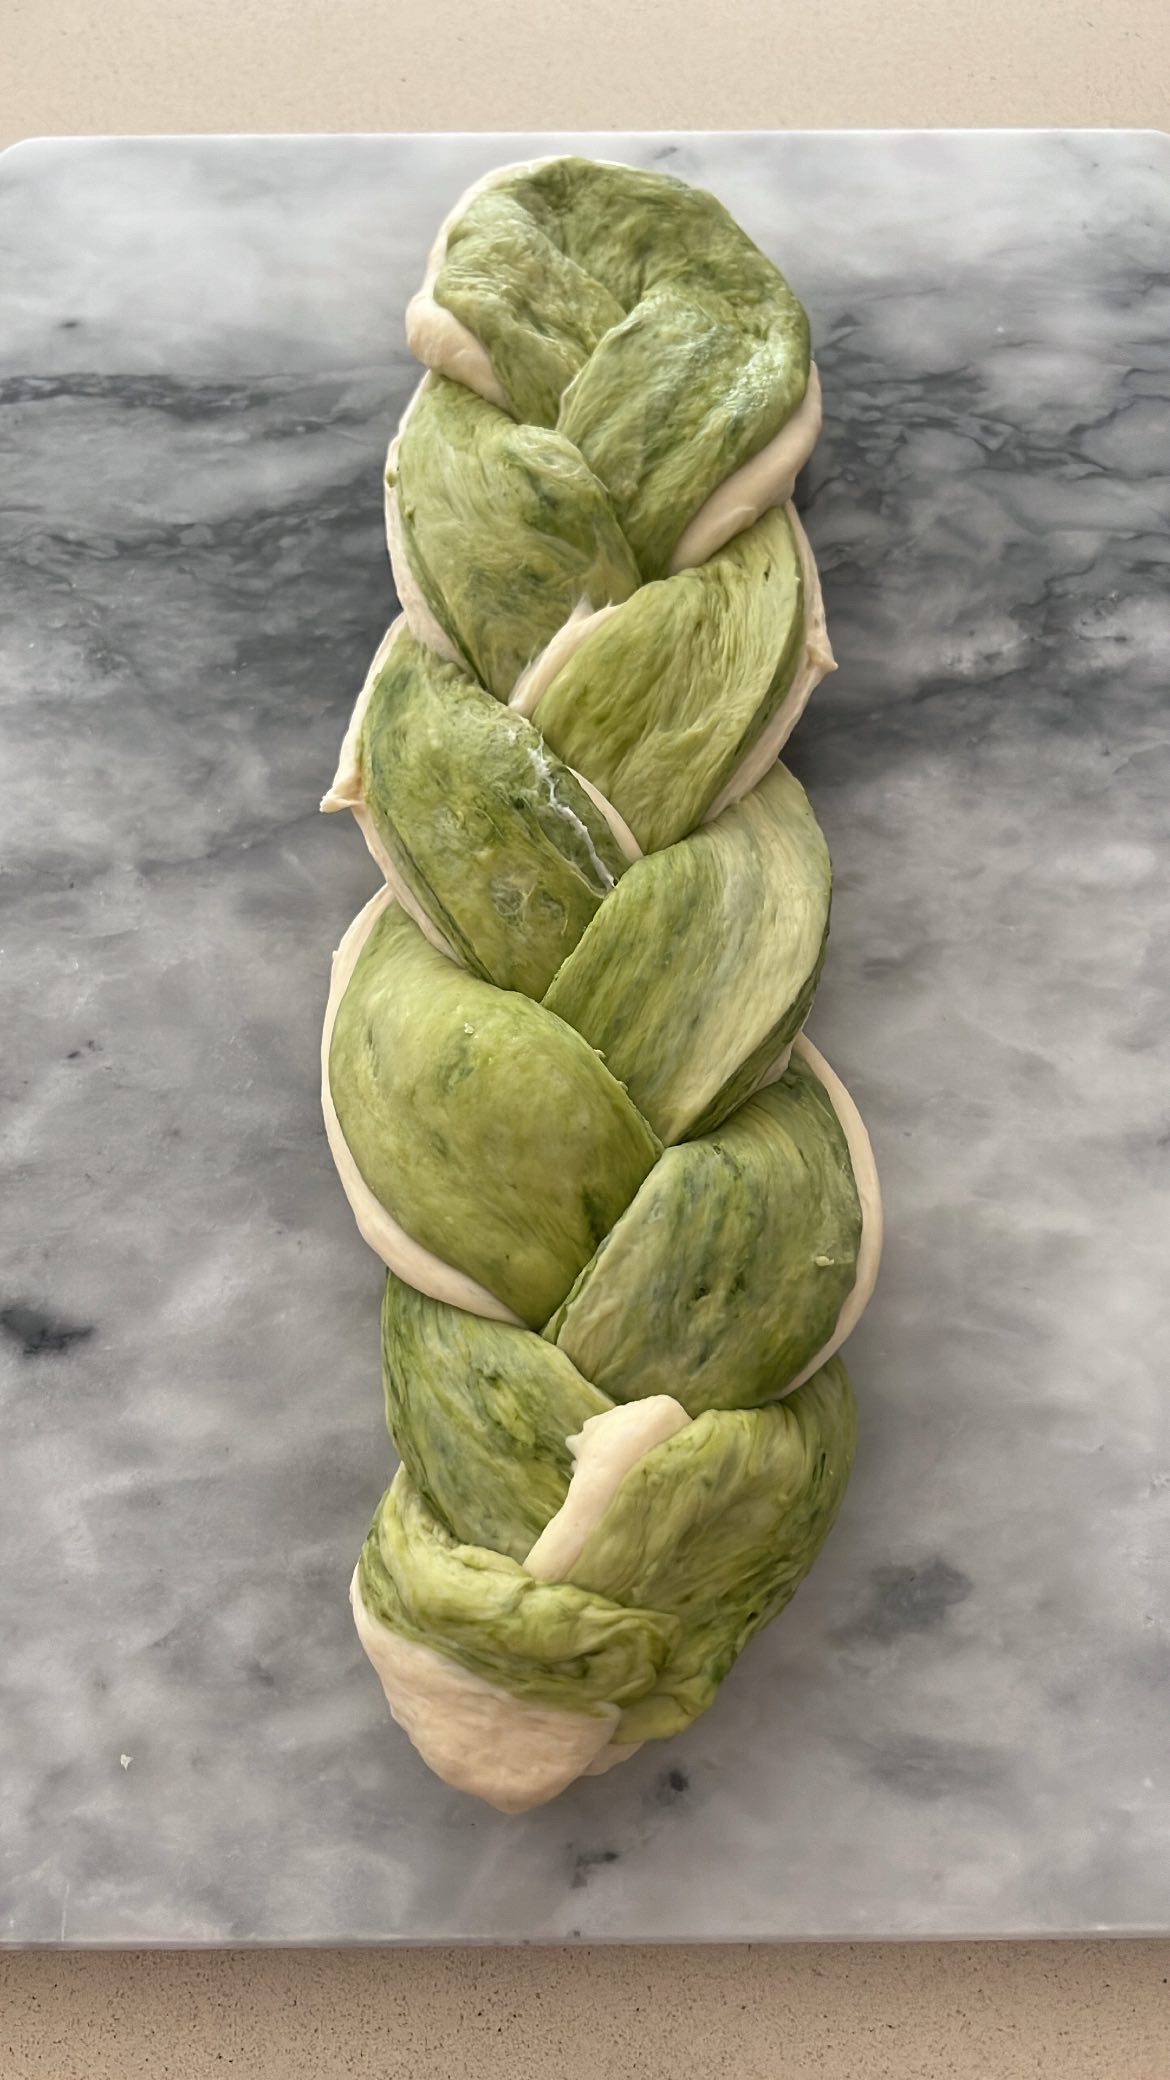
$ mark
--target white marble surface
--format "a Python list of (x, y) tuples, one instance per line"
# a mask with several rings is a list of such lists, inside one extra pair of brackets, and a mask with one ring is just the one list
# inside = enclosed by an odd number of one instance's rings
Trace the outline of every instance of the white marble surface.
[(814, 1033), (856, 1089), (882, 1160), (891, 1234), (881, 1290), (850, 1351), (863, 1414), (858, 1474), (815, 1574), (686, 1737), (520, 1821), (497, 1818), (436, 1782), (390, 1726), (349, 1624), (344, 1585), (387, 1470), (377, 1383), (378, 1268), (359, 1243), (332, 1175), (315, 1106), (317, 1034), (328, 950), (372, 883), (360, 845), (314, 810), (354, 692), (393, 605), (380, 534), (378, 470), (388, 424), (411, 382), (400, 317), (439, 214), (475, 172), (553, 141), (516, 138), (109, 142), (24, 147), (0, 161), (3, 1180), (0, 1202), (0, 1932), (12, 1940), (111, 1942), (968, 1934), (1170, 1928), (1170, 1325), (1167, 1320), (1170, 680), (1170, 144), (1159, 135), (587, 138), (599, 154), (664, 163), (713, 185), (790, 274), (813, 312), (829, 420), (804, 493), (841, 671), (820, 693), (792, 748), (835, 853), (838, 899)]

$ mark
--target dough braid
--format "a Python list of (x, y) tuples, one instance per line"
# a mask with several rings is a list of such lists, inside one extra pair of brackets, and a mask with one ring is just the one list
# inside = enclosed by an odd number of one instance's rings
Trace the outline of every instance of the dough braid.
[(394, 1713), (432, 1769), (506, 1811), (524, 1810), (703, 1712), (747, 1639), (786, 1604), (829, 1533), (853, 1460), (854, 1399), (837, 1351), (871, 1294), (880, 1250), (880, 1205), (870, 1143), (846, 1091), (802, 1032), (823, 964), (830, 905), (830, 859), (805, 793), (777, 755), (831, 660), (815, 564), (790, 494), (821, 423), (806, 317), (788, 285), (712, 197), (665, 176), (571, 158), (499, 170), (462, 197), (441, 231), (406, 327), (426, 371), (390, 449), (385, 478), (389, 548), (403, 613), (382, 642), (354, 711), (326, 809), (351, 808), (385, 880), (336, 953), (321, 1054), (329, 1144), (363, 1236), (388, 1267), (381, 1329), (386, 1412), (401, 1466), (379, 1506), (352, 1582), (354, 1618)]

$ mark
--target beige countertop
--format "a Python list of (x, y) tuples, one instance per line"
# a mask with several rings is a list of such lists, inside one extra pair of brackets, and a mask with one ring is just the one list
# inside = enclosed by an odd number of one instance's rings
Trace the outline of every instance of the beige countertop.
[[(1163, 2080), (1170, 2071), (1170, 1943), (672, 1949), (29, 1955), (0, 1959), (0, 2067), (6, 2080), (193, 2080), (234, 2074), (258, 2080), (377, 2074), (381, 2080), (552, 2080), (727, 2075), (737, 2080), (918, 2080)], [(586, 127), (812, 127), (1042, 125), (1165, 127), (1170, 123), (1170, 14), (1163, 0), (986, 0), (977, 8), (940, 0), (822, 0), (801, 6), (752, 0), (540, 0), (398, 0), (105, 0), (9, 0), (3, 34), (7, 91), (0, 106), (0, 144), (44, 133)]]
[(1165, 2080), (1170, 2068), (1170, 1944), (1112, 1944), (576, 1949), (29, 1955), (0, 1962), (0, 2071), (12, 2080), (358, 2080), (752, 2080)]
[(1165, 127), (1170, 117), (1170, 19), (1164, 0), (981, 0), (978, 6), (938, 0), (769, 0), (487, 0), (163, 0), (9, 0), (2, 30), (8, 91), (0, 100), (0, 143), (35, 133), (693, 127), (697, 128), (1084, 125)]

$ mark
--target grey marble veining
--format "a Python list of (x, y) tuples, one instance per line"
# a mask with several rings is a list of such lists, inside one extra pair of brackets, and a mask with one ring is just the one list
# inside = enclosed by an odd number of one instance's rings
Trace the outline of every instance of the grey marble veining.
[(838, 1528), (814, 1575), (687, 1736), (521, 1820), (503, 1820), (436, 1782), (391, 1725), (346, 1611), (347, 1577), (388, 1470), (377, 1377), (378, 1269), (353, 1230), (318, 1124), (316, 1050), (330, 949), (374, 881), (356, 832), (315, 812), (355, 690), (394, 605), (381, 537), (379, 469), (388, 429), (412, 382), (400, 320), (439, 215), (479, 170), (563, 141), (492, 138), (93, 142), (22, 147), (0, 163), (2, 611), (3, 1195), (0, 1201), (0, 1929), (10, 1940), (180, 1943), (421, 1938), (902, 1936), (1170, 1927), (1170, 844), (1170, 142), (1156, 134), (593, 137), (583, 146), (709, 181), (787, 271), (812, 310), (829, 417), (803, 492), (839, 661), (791, 747), (836, 856), (834, 934), (812, 1030), (861, 1101), (884, 1172), (890, 1239), (880, 1291), (849, 1352), (863, 1413), (859, 1467)]

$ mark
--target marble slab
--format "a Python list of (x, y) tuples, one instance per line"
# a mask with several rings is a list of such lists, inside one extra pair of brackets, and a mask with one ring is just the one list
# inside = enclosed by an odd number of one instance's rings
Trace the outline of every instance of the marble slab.
[(0, 1931), (8, 1940), (88, 1944), (999, 1935), (1170, 1929), (1170, 710), (1170, 141), (1156, 133), (589, 136), (581, 147), (709, 182), (789, 273), (813, 314), (828, 420), (803, 493), (839, 661), (791, 747), (836, 857), (834, 933), (812, 1030), (860, 1099), (884, 1173), (890, 1238), (881, 1289), (849, 1352), (863, 1412), (859, 1468), (835, 1536), (809, 1582), (687, 1736), (519, 1821), (498, 1817), (435, 1781), (390, 1723), (345, 1607), (353, 1559), (389, 1470), (377, 1374), (378, 1267), (355, 1235), (318, 1124), (316, 1050), (330, 949), (374, 882), (357, 833), (316, 813), (353, 695), (394, 606), (381, 535), (379, 465), (411, 379), (401, 313), (443, 209), (481, 169), (569, 141), (516, 137), (88, 141), (24, 145), (0, 162), (3, 1185), (0, 1200)]

